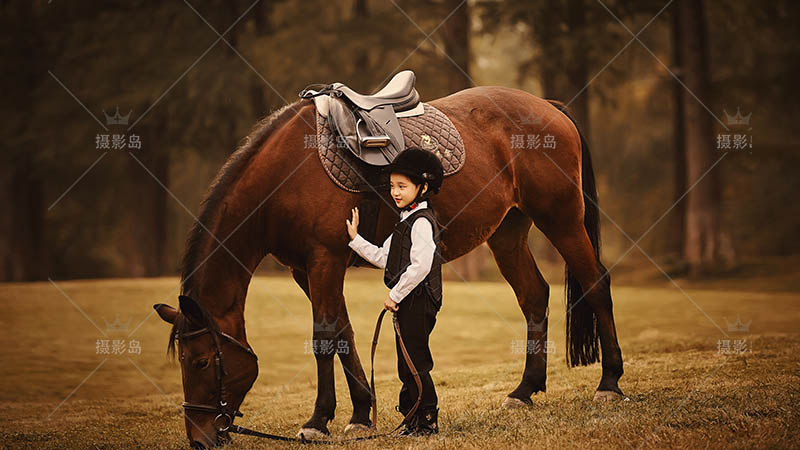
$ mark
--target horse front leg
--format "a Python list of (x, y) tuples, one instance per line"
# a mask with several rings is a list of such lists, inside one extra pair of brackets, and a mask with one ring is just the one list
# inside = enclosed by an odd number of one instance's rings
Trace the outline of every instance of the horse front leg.
[(337, 325), (341, 325), (338, 330), (337, 349), (347, 382), (353, 407), (353, 413), (348, 424), (344, 429), (345, 433), (368, 431), (370, 426), (371, 394), (367, 380), (356, 349), (353, 330), (350, 324), (346, 306), (343, 304)]
[(341, 258), (335, 258), (327, 252), (314, 252), (307, 265), (308, 290), (312, 307), (313, 325), (312, 346), (317, 366), (317, 395), (312, 416), (301, 428), (297, 434), (307, 439), (319, 438), (330, 434), (327, 424), (334, 419), (336, 406), (333, 358), (336, 351), (337, 330), (340, 326), (340, 313), (344, 309), (343, 286), (345, 266)]
[[(345, 433), (363, 431), (368, 430), (371, 423), (369, 415), (371, 407), (371, 395), (366, 377), (356, 347), (354, 337), (354, 331), (350, 325), (349, 318), (345, 304), (342, 304), (337, 322), (335, 345), (336, 353), (339, 355), (348, 385), (353, 406), (353, 413), (348, 424), (344, 429)], [(299, 286), (310, 298), (310, 292), (307, 272), (299, 269), (292, 269), (292, 275)]]

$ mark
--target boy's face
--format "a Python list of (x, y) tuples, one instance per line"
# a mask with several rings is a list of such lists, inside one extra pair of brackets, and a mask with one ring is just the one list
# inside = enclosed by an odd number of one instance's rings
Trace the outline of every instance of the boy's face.
[[(398, 173), (392, 173), (390, 176), (390, 180), (391, 194), (398, 208), (403, 208), (410, 204), (416, 197), (420, 186), (413, 183), (406, 175)], [(424, 184), (422, 192), (423, 194), (427, 189), (427, 184)]]

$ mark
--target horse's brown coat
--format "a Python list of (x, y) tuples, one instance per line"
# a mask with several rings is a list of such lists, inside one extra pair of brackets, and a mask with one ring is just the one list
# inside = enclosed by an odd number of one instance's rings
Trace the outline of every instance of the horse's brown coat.
[[(575, 125), (550, 102), (518, 90), (500, 87), (475, 87), (429, 102), (447, 115), (461, 132), (468, 155), (463, 169), (446, 179), (440, 192), (432, 200), (447, 231), (442, 236), (441, 253), (445, 261), (453, 260), (487, 241), (501, 271), (514, 290), (527, 323), (545, 323), (544, 329), (529, 327), (527, 340), (546, 340), (546, 314), (550, 289), (538, 270), (526, 241), (532, 222), (553, 242), (582, 288), (589, 291), (582, 306), (588, 309), (590, 322), (596, 321), (603, 354), (603, 374), (598, 391), (619, 391), (617, 381), (622, 374), (622, 361), (613, 320), (609, 284), (583, 223), (587, 207), (582, 189), (591, 173), (581, 174), (587, 154), (582, 158), (581, 139)], [(268, 253), (291, 269), (293, 277), (311, 300), (314, 323), (337, 322), (335, 331), (315, 329), (313, 340), (344, 339), (351, 351), (340, 354), (354, 407), (350, 423), (369, 424), (370, 398), (367, 381), (356, 348), (343, 294), (343, 283), (349, 249), (345, 222), (352, 207), (359, 205), (360, 195), (341, 190), (331, 182), (316, 155), (317, 149), (304, 146), (304, 136), (315, 133), (315, 108), (307, 99), (289, 106), (294, 112), (286, 112), (237, 174), (219, 174), (224, 184), (217, 183), (211, 194), (217, 201), (206, 203), (201, 218), (214, 237), (203, 230), (195, 230), (188, 252), (195, 254), (190, 259), (196, 267), (184, 267), (184, 275), (194, 272), (190, 280), (184, 279), (186, 293), (205, 305), (221, 329), (245, 344), (244, 303), (252, 272)], [(313, 415), (303, 426), (325, 432), (335, 410), (333, 354), (317, 354), (318, 390)], [(546, 353), (528, 353), (521, 383), (509, 396), (529, 404), (532, 393), (545, 390)], [(554, 135), (556, 149), (512, 148), (513, 135)], [(380, 207), (377, 236), (381, 241), (388, 236), (399, 215), (388, 197)], [(186, 395), (213, 389), (211, 385), (184, 386)], [(189, 439), (199, 439), (212, 430), (194, 430), (187, 421)], [(183, 365), (184, 375), (195, 368)], [(233, 396), (243, 399), (246, 391)], [(200, 416), (192, 422), (204, 423)]]

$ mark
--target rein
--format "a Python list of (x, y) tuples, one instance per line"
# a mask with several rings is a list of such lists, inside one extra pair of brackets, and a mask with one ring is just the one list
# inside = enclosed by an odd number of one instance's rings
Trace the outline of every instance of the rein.
[[(413, 376), (418, 389), (418, 397), (414, 405), (405, 416), (402, 422), (393, 430), (389, 434), (393, 433), (409, 422), (417, 410), (421, 402), (422, 394), (422, 387), (421, 380), (411, 358), (406, 349), (400, 330), (396, 313), (393, 313), (393, 325), (398, 336), (401, 350), (403, 357)], [(370, 387), (372, 402), (372, 423), (370, 429), (371, 433), (376, 430), (377, 416), (377, 399), (375, 391), (374, 372), (374, 359), (376, 352), (380, 330), (383, 318), (387, 310), (383, 309), (378, 317), (374, 333), (371, 351), (371, 374)]]
[(405, 416), (402, 422), (390, 432), (380, 434), (376, 434), (377, 414), (377, 399), (375, 391), (374, 372), (374, 362), (382, 321), (387, 310), (383, 309), (379, 315), (376, 324), (371, 349), (371, 367), (370, 390), (372, 402), (372, 422), (369, 429), (370, 435), (342, 440), (318, 440), (306, 439), (302, 433), (297, 437), (289, 437), (260, 432), (234, 424), (235, 417), (244, 417), (241, 412), (228, 406), (223, 380), (225, 373), (219, 336), (223, 337), (257, 359), (255, 352), (231, 336), (221, 331), (216, 331), (209, 327), (183, 334), (177, 338), (189, 338), (209, 333), (213, 336), (216, 353), (214, 358), (218, 398), (217, 406), (194, 404), (186, 402), (182, 403), (183, 409), (217, 414), (213, 422), (218, 432), (226, 432), (286, 442), (299, 442), (304, 444), (333, 445), (373, 439), (381, 437), (391, 436), (404, 425), (408, 423), (416, 412), (421, 402), (422, 394), (422, 386), (420, 377), (406, 348), (402, 337), (396, 313), (393, 313), (393, 325), (397, 335), (403, 357), (413, 376), (418, 389), (418, 397), (415, 404)]

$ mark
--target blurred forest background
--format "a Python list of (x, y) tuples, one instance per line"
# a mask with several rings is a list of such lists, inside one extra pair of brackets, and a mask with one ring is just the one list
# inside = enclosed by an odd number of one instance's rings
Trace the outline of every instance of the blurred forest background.
[[(218, 169), (258, 119), (296, 98), (308, 83), (343, 81), (361, 92), (373, 92), (399, 70), (414, 69), (423, 102), (475, 85), (504, 85), (568, 103), (589, 142), (594, 159), (603, 218), (604, 261), (608, 267), (625, 255), (616, 270), (636, 270), (649, 255), (673, 276), (724, 276), (765, 261), (780, 270), (794, 270), (790, 261), (800, 253), (800, 204), (797, 200), (800, 159), (792, 116), (800, 118), (800, 96), (795, 86), (800, 69), (799, 2), (791, 0), (759, 1), (615, 0), (486, 1), (482, 0), (308, 1), (249, 0), (166, 2), (147, 0), (65, 2), (64, 0), (1, 2), (4, 101), (0, 110), (3, 148), (0, 164), (0, 281), (176, 275), (186, 236), (205, 190)], [(500, 277), (485, 245), (453, 264), (465, 279)], [(563, 270), (557, 254), (534, 228), (532, 243), (539, 264)], [(100, 135), (124, 135), (127, 141), (104, 144)], [(260, 271), (284, 270), (269, 257)], [(108, 124), (118, 110), (128, 124)], [(626, 234), (645, 251), (632, 250)], [(689, 195), (683, 194), (710, 169)]]

